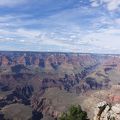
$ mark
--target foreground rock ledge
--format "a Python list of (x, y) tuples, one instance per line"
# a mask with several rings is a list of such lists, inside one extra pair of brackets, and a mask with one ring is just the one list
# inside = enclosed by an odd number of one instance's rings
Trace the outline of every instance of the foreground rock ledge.
[(94, 114), (94, 119), (92, 120), (120, 120), (120, 104), (110, 105), (112, 104), (105, 102), (107, 101), (105, 101), (98, 103), (98, 104), (95, 109)]

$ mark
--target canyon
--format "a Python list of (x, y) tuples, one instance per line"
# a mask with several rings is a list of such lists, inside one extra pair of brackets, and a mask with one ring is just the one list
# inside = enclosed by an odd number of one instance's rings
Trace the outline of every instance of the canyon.
[(15, 120), (19, 118), (19, 120), (57, 120), (62, 112), (66, 111), (72, 104), (79, 104), (88, 114), (89, 119), (91, 120), (95, 117), (94, 112), (96, 109), (97, 104), (103, 101), (106, 101), (106, 104), (109, 103), (113, 106), (120, 103), (120, 96), (119, 92), (120, 86), (120, 55), (93, 54), (69, 53), (60, 53), (38, 52), (19, 52), (1, 51), (0, 54), (0, 120)]

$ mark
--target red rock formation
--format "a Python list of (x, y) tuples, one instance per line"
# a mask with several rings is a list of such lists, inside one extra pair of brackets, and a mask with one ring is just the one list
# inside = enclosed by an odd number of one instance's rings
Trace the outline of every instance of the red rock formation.
[(9, 62), (9, 61), (6, 56), (2, 56), (2, 65), (5, 66), (3, 65), (7, 66)]
[(113, 95), (109, 96), (109, 101), (112, 103), (120, 103), (120, 95)]
[(35, 65), (38, 66), (39, 66), (40, 61), (39, 57), (37, 57), (34, 62)]
[(17, 62), (18, 64), (22, 64), (25, 65), (25, 57), (23, 56), (21, 56), (17, 58)]

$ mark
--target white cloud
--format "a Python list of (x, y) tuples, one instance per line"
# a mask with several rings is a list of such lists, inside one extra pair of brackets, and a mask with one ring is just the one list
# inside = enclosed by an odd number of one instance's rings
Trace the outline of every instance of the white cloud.
[(5, 6), (10, 7), (22, 4), (27, 2), (27, 0), (0, 0), (0, 6)]
[(98, 7), (99, 5), (98, 1), (96, 0), (91, 0), (92, 3), (91, 4), (92, 7)]
[(101, 0), (107, 4), (108, 11), (109, 9), (110, 11), (118, 9), (120, 5), (120, 0)]
[[(113, 28), (109, 28), (107, 29), (102, 29), (98, 32), (92, 32), (89, 34), (88, 34), (84, 37), (82, 38), (87, 41), (88, 41), (93, 45), (91, 46), (95, 47), (94, 52), (98, 51), (96, 52), (99, 53), (114, 53), (112, 54), (116, 53), (120, 53), (120, 46), (119, 48), (120, 42), (120, 30), (118, 29)], [(92, 41), (89, 41), (90, 40)], [(93, 49), (92, 50), (93, 52)]]
[[(80, 52), (86, 52), (107, 53), (113, 53), (113, 51), (117, 50), (119, 51), (116, 51), (120, 53), (119, 43), (120, 44), (119, 40), (120, 36), (120, 30), (116, 29), (106, 29), (101, 30), (100, 26), (104, 25), (113, 26), (111, 25), (115, 23), (115, 24), (120, 22), (120, 20), (116, 19), (115, 21), (110, 19), (106, 14), (102, 13), (102, 16), (91, 19), (91, 29), (83, 30), (81, 25), (78, 25), (78, 23), (74, 24), (73, 16), (75, 13), (75, 17), (79, 15), (78, 14), (75, 10), (72, 14), (72, 11), (63, 12), (59, 14), (52, 16), (46, 18), (48, 19), (22, 19), (23, 15), (22, 17), (18, 15), (14, 16), (10, 15), (6, 16), (1, 16), (0, 19), (0, 37), (1, 35), (0, 39), (0, 49), (2, 49), (3, 48), (9, 50), (11, 45), (13, 47), (10, 49), (18, 50), (35, 50), (40, 51), (43, 49), (44, 51), (48, 51), (48, 50), (52, 51), (56, 51), (61, 50), (59, 51)], [(40, 24), (44, 24), (42, 25), (48, 26), (48, 28), (43, 30), (44, 29), (38, 28), (40, 29), (34, 29), (34, 27), (30, 29), (28, 29), (24, 26), (34, 25), (35, 23)], [(85, 10), (90, 12), (88, 13), (84, 11), (81, 13), (81, 17), (85, 12), (86, 16), (88, 15), (92, 12), (88, 10)], [(97, 32), (93, 32), (97, 27), (100, 28)], [(88, 35), (88, 30), (92, 30), (91, 31)], [(93, 6), (97, 6), (98, 2), (97, 4)], [(70, 15), (66, 14), (68, 13), (72, 15)], [(3, 47), (1, 48), (1, 46), (5, 46)], [(79, 11), (78, 8), (77, 11)], [(67, 17), (65, 16), (68, 15)], [(114, 39), (114, 44), (113, 42)], [(3, 44), (5, 43), (6, 45)], [(17, 44), (18, 46), (15, 45)], [(30, 48), (32, 47), (33, 49)]]
[(119, 8), (120, 4), (120, 0), (91, 0), (91, 6), (96, 7), (101, 5), (105, 5), (109, 11), (117, 10)]
[[(14, 46), (14, 50), (34, 50), (41, 51), (41, 50), (48, 51), (46, 50), (53, 51), (58, 51), (81, 52), (87, 52), (106, 53), (113, 53), (113, 51), (118, 50), (117, 52), (120, 52), (119, 46), (118, 46), (120, 43), (119, 41), (120, 35), (115, 35), (120, 33), (120, 30), (118, 29), (103, 29), (96, 32), (93, 32), (92, 29), (88, 35), (87, 31), (82, 31), (79, 25), (72, 25), (72, 26), (64, 28), (65, 27), (58, 27), (57, 29), (44, 31), (40, 29), (26, 29), (22, 27), (17, 27), (14, 29), (10, 29), (6, 27), (3, 27), (3, 29), (0, 25), (0, 36), (2, 36), (2, 38), (0, 40), (0, 44), (5, 42), (6, 43), (12, 46), (13, 44)], [(4, 20), (7, 21), (3, 24), (8, 23), (11, 25), (12, 24), (14, 26), (19, 23), (15, 20), (20, 18), (18, 17), (8, 16), (4, 18), (1, 17), (0, 20), (4, 22)], [(109, 24), (113, 21), (109, 21), (109, 19), (102, 17), (99, 20), (93, 21), (95, 23), (99, 23)], [(4, 45), (0, 45), (0, 46), (4, 46), (4, 49), (10, 50), (9, 47), (8, 47)], [(27, 24), (22, 21), (21, 20), (21, 26), (22, 24), (22, 23)], [(18, 46), (20, 47), (15, 46), (14, 44), (20, 45)], [(95, 27), (98, 26), (95, 24), (94, 28)], [(35, 49), (31, 49), (31, 47), (33, 48)], [(14, 23), (12, 22), (15, 21)], [(114, 39), (114, 44), (113, 42)], [(109, 47), (108, 45), (109, 42)], [(42, 47), (45, 46), (44, 48)]]
[[(55, 51), (74, 52), (87, 52), (94, 53), (92, 52), (99, 53), (114, 53), (116, 50), (118, 54), (119, 52), (120, 54), (120, 47), (119, 49), (120, 41), (120, 30), (118, 29), (112, 28), (102, 29), (96, 32), (90, 31), (90, 32), (82, 35), (79, 29), (73, 32), (74, 31), (69, 31), (64, 32), (64, 35), (60, 34), (60, 36), (56, 35), (60, 33), (58, 33), (51, 31), (51, 32), (39, 30), (33, 30), (21, 28), (19, 30), (19, 28), (14, 31), (9, 30), (5, 29), (5, 30), (0, 29), (0, 31), (2, 38), (0, 36), (0, 45), (1, 43), (1, 42), (10, 43), (9, 46), (14, 43), (17, 44), (19, 44), (19, 48), (15, 47), (14, 46), (14, 50), (32, 50), (43, 51), (41, 50), (48, 51), (48, 50), (51, 51), (57, 50)], [(4, 45), (3, 45), (5, 50), (5, 47), (8, 51), (9, 50), (13, 49)], [(31, 45), (33, 48), (35, 49), (31, 49)], [(54, 47), (54, 46), (58, 48), (57, 49), (55, 48)], [(69, 34), (67, 37), (66, 34)], [(45, 46), (43, 49), (42, 46)], [(46, 47), (50, 46), (49, 47), (49, 48)], [(75, 29), (74, 27), (73, 29)]]

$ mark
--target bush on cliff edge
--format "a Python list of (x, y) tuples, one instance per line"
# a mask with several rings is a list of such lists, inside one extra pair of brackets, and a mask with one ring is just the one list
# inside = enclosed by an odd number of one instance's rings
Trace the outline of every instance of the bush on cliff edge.
[(60, 118), (58, 119), (61, 120), (89, 120), (87, 116), (87, 113), (81, 109), (81, 106), (79, 105), (75, 106), (77, 105), (72, 105), (68, 110), (67, 112), (63, 113), (62, 114)]

